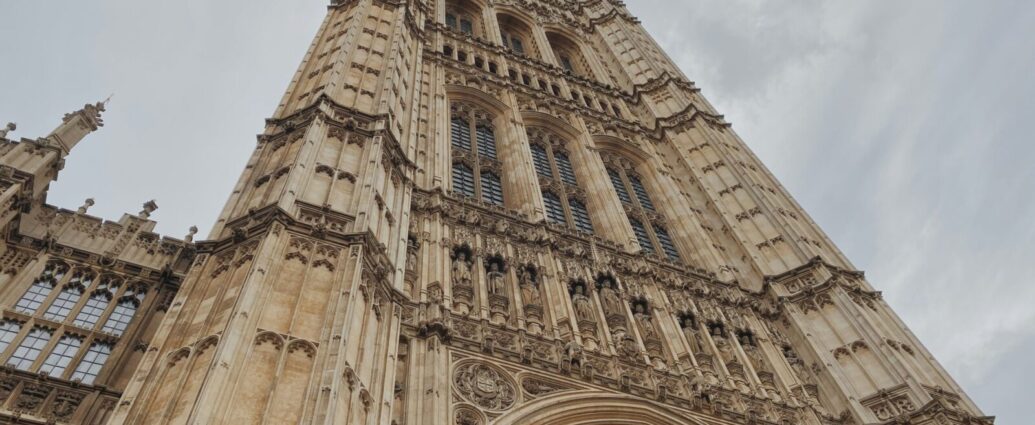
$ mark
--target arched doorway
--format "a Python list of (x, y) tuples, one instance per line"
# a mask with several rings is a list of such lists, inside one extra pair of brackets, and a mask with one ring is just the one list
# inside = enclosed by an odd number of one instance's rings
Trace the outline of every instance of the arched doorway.
[(595, 391), (573, 391), (539, 399), (524, 405), (519, 408), (500, 417), (493, 421), (493, 425), (693, 425), (698, 423), (668, 407), (648, 400), (627, 395), (606, 393)]

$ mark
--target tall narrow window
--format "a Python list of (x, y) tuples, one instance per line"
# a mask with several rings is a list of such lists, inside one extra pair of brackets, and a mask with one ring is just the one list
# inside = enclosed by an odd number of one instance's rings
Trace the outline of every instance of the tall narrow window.
[(566, 56), (562, 55), (559, 59), (563, 68), (567, 71), (571, 72), (575, 72), (575, 71), (570, 58)]
[(144, 291), (138, 291), (135, 296), (126, 296), (122, 297), (111, 313), (101, 331), (118, 336), (122, 335), (128, 327), (145, 295)]
[(112, 345), (104, 342), (94, 342), (77, 367), (71, 378), (73, 380), (78, 380), (85, 384), (90, 385), (93, 383), (106, 362), (112, 351)]
[(503, 205), (503, 196), (502, 185), (499, 177), (491, 173), (482, 173), (481, 184), (482, 198), (485, 202), (496, 205), (501, 206)]
[(38, 357), (42, 350), (51, 339), (53, 331), (40, 327), (36, 327), (31, 330), (29, 334), (25, 337), (10, 358), (8, 363), (19, 369), (28, 370)]
[(544, 192), (543, 195), (547, 218), (550, 221), (557, 224), (566, 224), (567, 222), (561, 202), (559, 197), (551, 192)]
[(581, 201), (574, 199), (569, 199), (569, 205), (571, 208), (573, 220), (576, 228), (580, 231), (592, 234), (593, 232), (593, 227), (586, 206)]
[(38, 280), (33, 284), (16, 304), (16, 309), (27, 314), (32, 314), (36, 312), (49, 295), (53, 289), (53, 285), (50, 281)]
[(457, 117), (452, 119), (451, 130), (451, 139), (453, 148), (464, 151), (470, 151), (472, 146), (468, 121), (462, 118)]
[(4, 319), (0, 324), (0, 354), (2, 354), (8, 347), (21, 330), (21, 323), (8, 319)]
[(496, 160), (497, 158), (497, 148), (494, 134), (492, 129), (483, 125), (479, 125), (477, 128), (477, 138), (479, 155), (489, 159)]
[(498, 158), (498, 147), (494, 129), (489, 114), (474, 106), (455, 101), (451, 105), (451, 126), (450, 135), (454, 161), (452, 181), (454, 194), (482, 200), (484, 202), (500, 206), (504, 205), (505, 199), (500, 170), (502, 166)]
[(632, 203), (632, 200), (627, 190), (623, 181), (620, 173), (614, 169), (608, 168), (607, 170), (608, 174), (613, 186), (616, 191), (619, 198), (622, 202), (628, 203)]
[(92, 329), (103, 314), (110, 302), (111, 294), (106, 292), (95, 292), (87, 301), (76, 317), (73, 323), (76, 326), (83, 328)]
[(543, 192), (545, 211), (549, 222), (572, 227), (580, 232), (593, 233), (593, 228), (583, 195), (578, 185), (573, 166), (566, 148), (567, 143), (553, 132), (543, 128), (528, 128), (528, 138), (530, 142), (530, 149), (537, 175), (542, 179), (549, 180), (545, 187), (550, 189)]
[(537, 144), (533, 144), (531, 147), (533, 161), (537, 174), (542, 177), (551, 178), (552, 174), (549, 162), (548, 154), (545, 148)]
[(466, 34), (470, 35), (474, 34), (472, 21), (465, 19), (460, 19), (460, 31)]
[(454, 14), (447, 12), (446, 17), (446, 25), (449, 27), (453, 29), (457, 29), (458, 27), (458, 20), (455, 14)]
[(638, 200), (643, 208), (651, 211), (655, 211), (655, 208), (643, 184), (637, 175), (628, 174), (629, 181)]
[[(605, 162), (609, 164), (607, 169), (609, 177), (621, 202), (625, 204), (626, 211), (636, 212), (635, 216), (645, 220), (628, 217), (638, 242), (644, 252), (650, 254), (658, 253), (658, 249), (670, 260), (679, 262), (681, 258), (675, 244), (663, 223), (641, 178), (633, 169), (628, 166), (626, 161), (605, 155)], [(630, 194), (635, 194), (635, 203), (633, 198)]]
[(643, 223), (635, 219), (630, 219), (630, 223), (632, 227), (638, 242), (642, 250), (649, 253), (655, 252), (653, 244)]
[(64, 320), (76, 305), (81, 297), (83, 292), (82, 287), (75, 285), (68, 285), (62, 291), (48, 309), (44, 315), (47, 319), (60, 322)]
[(470, 167), (460, 163), (453, 165), (453, 191), (464, 196), (471, 197), (475, 196), (474, 175)]
[(53, 377), (61, 377), (77, 353), (82, 343), (82, 338), (70, 335), (61, 336), (61, 338), (44, 363), (40, 368), (40, 372), (44, 372)]
[(556, 161), (561, 180), (565, 183), (572, 185), (577, 185), (577, 182), (573, 168), (570, 160), (566, 154), (561, 152), (555, 152), (554, 156)]
[(668, 232), (664, 227), (655, 224), (654, 229), (655, 235), (657, 236), (658, 242), (661, 248), (669, 259), (673, 261), (680, 261), (680, 256)]

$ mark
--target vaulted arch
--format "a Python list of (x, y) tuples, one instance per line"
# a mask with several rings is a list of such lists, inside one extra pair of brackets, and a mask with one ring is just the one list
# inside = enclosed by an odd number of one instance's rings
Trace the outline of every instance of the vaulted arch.
[(690, 419), (686, 415), (660, 404), (628, 395), (604, 393), (596, 391), (578, 391), (563, 393), (555, 396), (541, 398), (525, 405), (497, 419), (493, 424), (500, 425), (520, 425), (535, 424), (568, 425), (697, 425), (701, 423)]

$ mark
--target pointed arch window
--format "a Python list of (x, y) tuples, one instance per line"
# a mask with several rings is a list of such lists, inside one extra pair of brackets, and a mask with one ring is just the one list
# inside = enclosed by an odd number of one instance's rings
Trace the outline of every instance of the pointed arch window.
[(582, 190), (579, 186), (571, 159), (564, 147), (566, 143), (559, 137), (546, 129), (533, 127), (528, 129), (528, 135), (533, 162), (542, 187), (545, 210), (549, 222), (571, 227), (583, 233), (593, 233), (593, 228)]
[(71, 378), (73, 380), (78, 380), (85, 384), (90, 385), (93, 383), (109, 357), (113, 348), (111, 344), (102, 342), (94, 342), (77, 367)]
[(503, 179), (499, 171), (503, 167), (498, 159), (498, 147), (494, 129), (489, 114), (479, 109), (464, 103), (454, 102), (451, 106), (451, 116), (450, 144), (452, 148), (453, 165), (452, 188), (453, 193), (461, 196), (479, 199), (484, 202), (500, 206), (504, 206), (505, 192), (502, 183)]
[(628, 219), (638, 242), (643, 252), (650, 254), (661, 253), (670, 260), (678, 262), (682, 259), (676, 246), (664, 223), (663, 219), (658, 213), (651, 197), (642, 179), (627, 162), (621, 159), (605, 156), (604, 161), (608, 163), (607, 172), (613, 187), (620, 201), (624, 204)]
[(139, 288), (132, 294), (127, 294), (120, 298), (118, 303), (113, 310), (104, 326), (103, 325), (102, 331), (113, 335), (120, 336), (125, 332), (146, 295), (146, 290)]
[(48, 308), (44, 315), (47, 319), (60, 322), (65, 320), (78, 303), (83, 294), (93, 281), (93, 276), (87, 272), (77, 272), (65, 286)]
[(41, 274), (28, 289), (15, 305), (15, 309), (24, 313), (33, 314), (40, 308), (52, 291), (60, 282), (67, 272), (68, 267), (62, 264), (49, 263)]
[(476, 27), (478, 27), (478, 21), (477, 16), (481, 12), (470, 6), (469, 2), (461, 1), (452, 1), (447, 3), (445, 19), (446, 26), (453, 30), (469, 35), (474, 36)]

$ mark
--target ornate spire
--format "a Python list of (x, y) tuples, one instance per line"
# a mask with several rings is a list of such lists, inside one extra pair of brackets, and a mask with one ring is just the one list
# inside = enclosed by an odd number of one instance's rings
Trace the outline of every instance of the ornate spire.
[(62, 122), (46, 139), (54, 143), (67, 155), (71, 149), (90, 133), (97, 130), (104, 125), (102, 117), (102, 113), (106, 111), (107, 100), (93, 104), (86, 104), (80, 109), (64, 115)]

